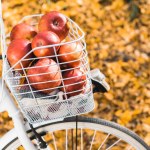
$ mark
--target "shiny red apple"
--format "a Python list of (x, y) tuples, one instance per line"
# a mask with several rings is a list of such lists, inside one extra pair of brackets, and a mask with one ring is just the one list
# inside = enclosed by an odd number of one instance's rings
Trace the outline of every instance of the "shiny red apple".
[(66, 71), (62, 74), (63, 80), (64, 87), (63, 87), (60, 89), (64, 92), (66, 92), (68, 98), (69, 97), (74, 96), (79, 94), (83, 92), (84, 92), (84, 88), (86, 84), (86, 76), (84, 72), (79, 69), (75, 69), (67, 71)]
[(65, 68), (71, 68), (78, 67), (80, 65), (83, 52), (81, 44), (80, 44), (76, 42), (68, 44), (66, 44), (61, 46), (58, 53), (61, 56), (58, 56), (60, 62), (63, 63), (65, 63), (61, 65)]
[(16, 24), (18, 25), (14, 26), (10, 34), (10, 39), (11, 41), (17, 39), (26, 39), (30, 40), (31, 39), (37, 34), (36, 30), (33, 26), (23, 23), (19, 23), (21, 24)]
[[(30, 41), (23, 39), (16, 39), (18, 40), (14, 40), (9, 44), (7, 52), (7, 58), (11, 66), (11, 67), (15, 65), (18, 61), (28, 53), (30, 52), (31, 48), (31, 46)], [(24, 68), (28, 67), (29, 63), (30, 65), (31, 60), (27, 60), (25, 61), (21, 61), (22, 65), (19, 63), (13, 68), (18, 70), (18, 72), (23, 73), (22, 67), (23, 65)], [(26, 55), (28, 56), (24, 58), (28, 59), (26, 58), (30, 58), (32, 57), (32, 53), (28, 55)]]
[[(57, 89), (57, 88), (61, 83), (61, 75), (59, 67), (55, 61), (51, 59), (47, 58), (43, 58), (43, 59), (38, 60), (36, 64), (32, 66), (33, 68), (28, 69), (27, 75), (30, 83), (32, 87), (36, 89), (37, 90), (41, 90), (41, 92), (46, 93), (48, 94)], [(55, 89), (50, 89), (53, 88)], [(54, 81), (55, 80), (57, 81)], [(43, 83), (40, 83), (41, 82)]]
[(69, 28), (68, 26), (66, 17), (61, 13), (56, 11), (52, 11), (42, 16), (42, 18), (40, 20), (38, 25), (39, 31), (51, 31), (57, 34), (59, 37), (61, 41), (67, 36), (69, 32)]
[[(38, 33), (34, 38), (32, 42), (32, 49), (35, 49), (33, 48), (49, 45), (58, 44), (60, 43), (60, 39), (59, 38), (54, 32), (48, 31), (45, 31)], [(36, 57), (52, 56), (55, 55), (54, 47), (52, 46), (53, 47), (44, 48), (40, 48), (36, 50), (33, 52)], [(56, 53), (59, 47), (57, 47), (59, 46), (55, 47), (56, 51)]]

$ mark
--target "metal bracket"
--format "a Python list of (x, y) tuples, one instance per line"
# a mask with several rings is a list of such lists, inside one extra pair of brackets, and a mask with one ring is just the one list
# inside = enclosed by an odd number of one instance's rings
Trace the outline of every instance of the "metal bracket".
[(99, 69), (95, 69), (90, 71), (91, 75), (92, 84), (94, 85), (93, 92), (93, 93), (100, 92), (104, 93), (110, 90), (110, 86), (108, 84), (105, 80), (105, 76), (102, 72), (101, 73)]
[(47, 148), (47, 143), (44, 141), (39, 133), (37, 133), (32, 124), (29, 123), (31, 129), (34, 134), (35, 138), (36, 138), (39, 144), (39, 146), (42, 150), (43, 149)]

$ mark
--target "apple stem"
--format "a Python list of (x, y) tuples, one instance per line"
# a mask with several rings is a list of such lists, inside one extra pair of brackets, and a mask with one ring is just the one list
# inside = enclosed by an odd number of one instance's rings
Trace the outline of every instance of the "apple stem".
[(53, 22), (55, 26), (58, 26), (59, 25), (58, 21), (54, 20), (56, 21)]

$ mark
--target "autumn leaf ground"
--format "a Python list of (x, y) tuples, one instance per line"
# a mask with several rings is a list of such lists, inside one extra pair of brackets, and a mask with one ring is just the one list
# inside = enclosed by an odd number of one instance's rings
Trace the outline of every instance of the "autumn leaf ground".
[[(14, 25), (25, 15), (47, 12), (51, 10), (56, 10), (60, 11), (77, 22), (86, 34), (86, 39), (87, 47), (91, 69), (98, 68), (106, 75), (107, 80), (110, 85), (111, 89), (107, 94), (95, 94), (95, 109), (86, 116), (90, 116), (110, 120), (116, 122), (129, 128), (138, 134), (146, 143), (150, 145), (150, 72), (150, 8), (150, 0), (142, 0), (138, 1), (134, 0), (91, 0), (80, 0), (57, 0), (53, 1), (23, 0), (16, 0), (12, 1), (6, 0), (3, 3), (3, 15), (7, 32), (9, 32)], [(0, 135), (2, 135), (13, 127), (13, 123), (6, 112), (0, 114)]]

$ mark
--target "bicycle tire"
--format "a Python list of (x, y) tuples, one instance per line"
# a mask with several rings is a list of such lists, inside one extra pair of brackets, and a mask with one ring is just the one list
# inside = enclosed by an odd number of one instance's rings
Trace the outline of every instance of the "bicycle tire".
[[(113, 122), (108, 121), (101, 119), (93, 118), (89, 118), (81, 116), (78, 116), (78, 127), (85, 127), (94, 130), (95, 126), (98, 131), (102, 131), (103, 129), (103, 132), (108, 133), (108, 131), (112, 131), (111, 132), (110, 134), (115, 135), (115, 136), (120, 138), (125, 141), (131, 145), (137, 150), (150, 150), (150, 148), (138, 135), (126, 128), (121, 126), (120, 125)], [(67, 129), (75, 129), (76, 119), (76, 117), (70, 117), (72, 118), (67, 118), (62, 121), (51, 123), (46, 124), (36, 127), (36, 131), (40, 133), (40, 132), (44, 131), (46, 132), (50, 131), (50, 132)], [(20, 141), (18, 139), (17, 137), (13, 139), (1, 150), (12, 150), (12, 147), (16, 145), (18, 146), (22, 144), (18, 142)], [(32, 132), (33, 131), (29, 130), (27, 132), (28, 134)], [(56, 130), (54, 129), (59, 128)]]

